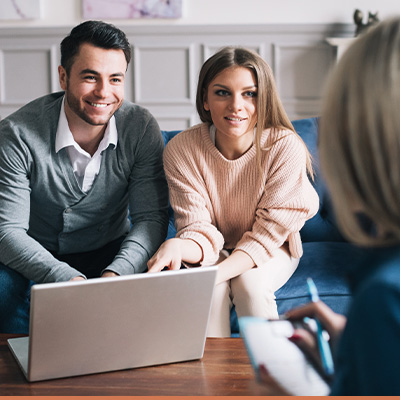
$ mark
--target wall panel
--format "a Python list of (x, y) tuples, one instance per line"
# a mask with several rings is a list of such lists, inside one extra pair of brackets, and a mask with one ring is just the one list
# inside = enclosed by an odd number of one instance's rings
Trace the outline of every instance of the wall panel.
[(274, 44), (274, 60), (273, 67), (278, 90), (287, 111), (290, 115), (294, 115), (299, 118), (308, 116), (310, 114), (317, 115), (319, 111), (320, 100), (326, 78), (335, 61), (334, 53), (332, 53), (332, 49), (324, 44), (304, 44), (296, 42), (290, 43)]
[(147, 104), (184, 104), (193, 103), (194, 96), (193, 72), (194, 68), (192, 53), (193, 51), (190, 45), (186, 47), (168, 44), (164, 46), (135, 46), (133, 61), (134, 65), (135, 77), (134, 81), (135, 88), (133, 100), (138, 103)]
[(19, 106), (33, 99), (51, 92), (56, 89), (54, 79), (56, 78), (57, 66), (54, 62), (54, 48), (50, 47), (25, 46), (11, 47), (4, 46), (0, 51), (0, 101), (2, 105), (15, 106)]

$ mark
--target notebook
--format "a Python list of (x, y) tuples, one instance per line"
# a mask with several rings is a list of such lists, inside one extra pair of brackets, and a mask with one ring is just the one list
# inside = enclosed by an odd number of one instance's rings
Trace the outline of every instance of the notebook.
[(199, 359), (203, 356), (212, 295), (216, 277), (217, 267), (213, 266), (145, 274), (141, 274), (109, 278), (97, 278), (84, 281), (37, 284), (32, 287), (31, 294), (30, 329), (29, 337), (8, 339), (8, 345), (29, 382), (104, 372)]
[(287, 320), (278, 320), (270, 321), (255, 317), (241, 317), (239, 320), (240, 333), (244, 340), (247, 351), (256, 375), (261, 364), (265, 365), (268, 372), (290, 395), (301, 396), (325, 396), (329, 394), (330, 388), (327, 382), (315, 368), (298, 346), (288, 339), (293, 334), (294, 330), (292, 323)]

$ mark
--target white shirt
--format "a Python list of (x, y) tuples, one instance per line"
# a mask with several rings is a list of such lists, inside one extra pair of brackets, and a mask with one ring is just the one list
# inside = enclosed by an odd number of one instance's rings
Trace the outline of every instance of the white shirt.
[(118, 137), (115, 119), (113, 115), (108, 123), (103, 137), (94, 155), (92, 156), (80, 147), (78, 143), (75, 140), (69, 128), (64, 107), (65, 97), (64, 97), (61, 108), (59, 120), (56, 134), (55, 149), (57, 154), (61, 149), (66, 148), (68, 154), (71, 162), (76, 179), (83, 192), (88, 192), (92, 186), (100, 170), (102, 153), (106, 149), (112, 144), (117, 147)]

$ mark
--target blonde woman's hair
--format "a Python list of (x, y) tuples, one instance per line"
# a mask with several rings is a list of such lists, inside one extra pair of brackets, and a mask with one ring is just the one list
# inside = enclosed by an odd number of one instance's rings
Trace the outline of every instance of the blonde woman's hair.
[[(357, 39), (346, 52), (331, 76), (325, 94), (320, 127), (319, 145), (322, 171), (328, 183), (337, 217), (343, 232), (351, 241), (361, 245), (388, 245), (400, 242), (400, 19), (396, 18), (381, 23)], [(368, 231), (360, 221), (360, 216), (372, 222), (373, 229)]]
[[(233, 67), (243, 67), (251, 70), (255, 78), (257, 85), (257, 122), (256, 127), (255, 142), (257, 153), (257, 162), (261, 169), (261, 137), (264, 129), (272, 128), (272, 136), (280, 129), (290, 129), (302, 142), (305, 147), (307, 156), (307, 169), (310, 176), (313, 177), (313, 173), (311, 157), (304, 143), (300, 137), (296, 132), (284, 109), (278, 94), (273, 73), (269, 65), (256, 53), (250, 50), (239, 47), (224, 47), (206, 61), (202, 67), (199, 76), (196, 99), (196, 105), (201, 121), (211, 125), (213, 123), (210, 111), (204, 110), (204, 102), (208, 87), (212, 80), (225, 69)], [(268, 149), (276, 140), (276, 138), (270, 137)]]

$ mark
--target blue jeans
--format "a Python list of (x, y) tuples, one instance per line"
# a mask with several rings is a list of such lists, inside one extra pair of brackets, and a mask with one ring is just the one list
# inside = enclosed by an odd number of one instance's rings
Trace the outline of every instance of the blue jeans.
[[(29, 334), (30, 296), (30, 292), (31, 288), (34, 283), (23, 276), (14, 270), (0, 263), (0, 333), (18, 333)], [(61, 261), (66, 263), (84, 274), (88, 278), (92, 278), (100, 276), (101, 271), (111, 264), (114, 258), (117, 254), (125, 237), (124, 236), (110, 242), (99, 249), (86, 252), (61, 255), (53, 252), (54, 257)]]
[(29, 334), (30, 293), (30, 288), (35, 283), (27, 279), (17, 272), (0, 263), (0, 333), (18, 333)]

